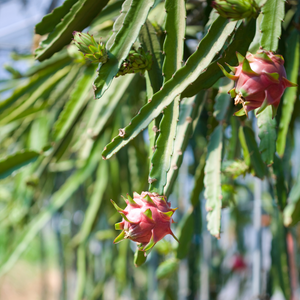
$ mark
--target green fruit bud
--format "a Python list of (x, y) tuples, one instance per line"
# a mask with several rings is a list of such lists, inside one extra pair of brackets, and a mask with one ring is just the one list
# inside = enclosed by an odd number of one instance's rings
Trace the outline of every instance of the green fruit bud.
[(234, 20), (238, 20), (246, 18), (249, 19), (253, 17), (256, 18), (258, 14), (260, 9), (255, 0), (216, 0), (212, 2), (212, 5), (222, 17)]
[(132, 73), (136, 73), (140, 72), (143, 73), (147, 70), (150, 70), (152, 66), (152, 55), (148, 53), (145, 52), (144, 49), (140, 48), (137, 50), (131, 50), (126, 60), (124, 60), (116, 77)]
[(74, 38), (74, 43), (80, 51), (84, 54), (85, 58), (93, 63), (106, 63), (109, 57), (108, 57), (106, 49), (104, 44), (102, 43), (97, 43), (94, 38), (94, 37), (87, 33), (75, 32), (73, 32)]

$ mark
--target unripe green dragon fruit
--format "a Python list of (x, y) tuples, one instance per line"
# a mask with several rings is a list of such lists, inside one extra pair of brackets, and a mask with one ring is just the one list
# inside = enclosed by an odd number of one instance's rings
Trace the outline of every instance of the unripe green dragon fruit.
[(127, 194), (128, 199), (125, 199), (127, 205), (125, 209), (121, 209), (115, 202), (111, 200), (114, 206), (123, 218), (122, 222), (115, 224), (115, 230), (122, 230), (121, 234), (113, 242), (117, 243), (125, 239), (129, 239), (137, 243), (140, 251), (148, 251), (161, 239), (168, 234), (170, 234), (177, 240), (170, 227), (173, 221), (172, 216), (176, 209), (170, 209), (170, 203), (166, 201), (166, 197), (156, 194), (158, 193), (142, 192), (142, 194), (134, 193), (134, 197), (133, 199)]
[(147, 70), (150, 70), (152, 66), (152, 56), (150, 53), (143, 51), (145, 50), (141, 47), (136, 50), (135, 49), (131, 50), (128, 56), (124, 61), (121, 66), (118, 73), (117, 73), (116, 77), (132, 73), (136, 73), (140, 72), (143, 73)]
[(257, 115), (264, 110), (268, 105), (272, 105), (272, 117), (274, 118), (282, 96), (284, 91), (287, 87), (298, 86), (286, 79), (286, 72), (284, 66), (284, 60), (282, 56), (274, 54), (270, 51), (260, 50), (255, 54), (247, 53), (245, 58), (241, 54), (237, 53), (239, 64), (237, 67), (228, 66), (235, 75), (230, 74), (219, 64), (218, 64), (225, 76), (235, 81), (235, 87), (228, 92), (235, 101), (235, 105), (242, 104), (243, 108), (234, 114), (240, 116), (245, 114), (248, 116), (249, 111), (259, 108), (256, 113)]
[(95, 40), (93, 36), (87, 33), (78, 32), (74, 31), (73, 33), (74, 39), (74, 43), (80, 51), (84, 54), (85, 58), (93, 63), (106, 63), (108, 59), (107, 51), (106, 50), (105, 46), (102, 42), (98, 43)]
[(212, 7), (216, 9), (217, 11), (222, 17), (234, 20), (238, 20), (246, 18), (249, 19), (253, 17), (256, 18), (260, 9), (256, 2), (253, 0), (217, 0), (212, 2)]

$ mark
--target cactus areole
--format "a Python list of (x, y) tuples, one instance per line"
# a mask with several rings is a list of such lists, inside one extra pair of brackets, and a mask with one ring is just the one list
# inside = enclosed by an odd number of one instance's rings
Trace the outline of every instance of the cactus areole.
[(258, 114), (264, 110), (268, 105), (272, 105), (272, 118), (275, 117), (279, 104), (284, 91), (287, 87), (298, 86), (286, 79), (286, 74), (284, 66), (284, 60), (282, 56), (273, 54), (271, 51), (260, 50), (255, 54), (247, 53), (245, 58), (241, 54), (237, 53), (239, 64), (237, 67), (228, 66), (234, 74), (234, 75), (228, 73), (222, 65), (218, 64), (225, 76), (235, 81), (235, 87), (231, 90), (229, 92), (234, 101), (235, 105), (242, 104), (243, 108), (234, 114), (240, 116), (246, 114), (248, 117), (248, 112), (258, 108), (256, 114)]
[(121, 234), (113, 242), (117, 243), (125, 239), (129, 239), (137, 243), (140, 251), (148, 251), (161, 239), (168, 234), (170, 234), (177, 240), (170, 228), (173, 221), (172, 216), (176, 209), (171, 209), (170, 205), (165, 196), (161, 196), (156, 193), (142, 192), (142, 194), (134, 193), (133, 199), (127, 194), (128, 199), (125, 199), (127, 205), (125, 209), (118, 207), (115, 202), (111, 200), (114, 206), (123, 218), (122, 222), (115, 224), (115, 230), (122, 230)]

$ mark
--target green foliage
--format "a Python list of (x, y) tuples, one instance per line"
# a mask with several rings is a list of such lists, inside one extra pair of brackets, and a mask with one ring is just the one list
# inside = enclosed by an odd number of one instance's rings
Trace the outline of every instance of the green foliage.
[(297, 179), (297, 180), (290, 191), (290, 192), (287, 199), (288, 205), (285, 207), (283, 215), (284, 217), (283, 221), (285, 226), (292, 226), (299, 222), (300, 218), (300, 212), (299, 214), (300, 208), (300, 174), (299, 172)]
[(107, 176), (102, 175), (108, 173), (107, 167), (108, 168), (107, 164), (105, 162), (101, 162), (97, 170), (96, 177), (93, 194), (91, 196), (90, 204), (87, 209), (84, 220), (79, 233), (74, 237), (72, 245), (76, 246), (78, 244), (82, 244), (86, 242), (90, 233), (92, 232), (92, 226), (95, 221), (103, 199), (103, 196), (108, 180)]
[(214, 61), (207, 67), (206, 71), (201, 74), (196, 80), (190, 83), (182, 93), (182, 97), (190, 97), (196, 94), (200, 91), (208, 88), (212, 86), (224, 75), (217, 64), (218, 63), (222, 65), (226, 62), (230, 65), (237, 65), (236, 51), (244, 55), (245, 55), (254, 36), (255, 32), (255, 20), (252, 20), (247, 23), (246, 27), (244, 24), (240, 24), (234, 36), (230, 45), (226, 48), (223, 56), (218, 59)]
[(259, 131), (258, 135), (261, 141), (259, 145), (259, 149), (263, 160), (267, 165), (268, 166), (272, 165), (274, 161), (274, 156), (276, 149), (276, 119), (272, 119), (272, 108), (273, 107), (269, 106), (266, 108), (257, 117), (257, 119)]
[[(278, 136), (276, 147), (278, 154), (282, 157), (284, 153), (286, 142), (287, 134), (294, 107), (297, 97), (297, 91), (294, 87), (290, 89), (287, 89), (283, 97), (282, 105), (283, 105), (282, 109), (282, 113), (279, 125)], [(297, 31), (293, 30), (288, 39), (286, 70), (287, 70), (287, 78), (293, 82), (297, 82), (300, 56), (299, 53), (299, 35)]]
[(205, 187), (206, 209), (208, 211), (207, 220), (207, 225), (208, 229), (213, 236), (220, 238), (221, 218), (222, 199), (221, 188), (221, 165), (222, 143), (223, 134), (222, 125), (218, 125), (211, 136), (210, 139), (207, 150), (207, 156), (205, 168), (204, 173), (205, 171), (204, 183)]
[(247, 148), (247, 152), (250, 157), (251, 165), (253, 168), (254, 172), (256, 176), (262, 179), (265, 175), (265, 166), (258, 148), (257, 144), (255, 140), (254, 133), (249, 127), (245, 126), (243, 128), (243, 133), (244, 135)]
[(0, 162), (0, 179), (2, 179), (10, 175), (15, 171), (28, 164), (33, 162), (38, 158), (40, 154), (37, 152), (30, 150), (23, 150), (19, 152), (18, 152), (1, 159)]
[(262, 12), (263, 16), (261, 23), (261, 45), (265, 50), (276, 51), (278, 46), (279, 39), (281, 35), (281, 25), (283, 21), (284, 17), (284, 6), (285, 0), (268, 0), (262, 8)]
[(102, 144), (98, 142), (94, 148), (92, 153), (85, 166), (73, 174), (57, 192), (53, 194), (50, 204), (36, 216), (32, 221), (29, 226), (24, 232), (23, 236), (15, 249), (9, 255), (7, 259), (0, 269), (0, 274), (6, 273), (14, 264), (19, 258), (26, 249), (32, 240), (35, 236), (45, 225), (51, 218), (54, 212), (61, 208), (72, 195), (79, 187), (91, 174), (95, 170), (96, 164), (100, 161), (99, 152), (99, 145)]
[(89, 66), (84, 72), (81, 78), (78, 80), (77, 85), (74, 90), (70, 97), (70, 100), (66, 104), (57, 121), (54, 125), (53, 136), (54, 141), (58, 141), (69, 131), (72, 124), (84, 108), (87, 102), (91, 97), (91, 93), (88, 92), (91, 91), (91, 87), (92, 81), (95, 75), (96, 68), (93, 66)]
[(287, 233), (288, 233), (287, 229), (283, 226), (282, 221), (282, 214), (275, 210), (273, 216), (273, 220), (271, 226), (272, 231), (273, 235), (271, 255), (272, 261), (272, 266), (270, 274), (272, 278), (273, 284), (273, 288), (275, 291), (278, 287), (281, 290), (285, 298), (289, 299), (291, 295), (291, 288), (289, 272), (290, 268), (289, 265), (287, 247)]
[(65, 16), (62, 21), (57, 24), (54, 29), (49, 35), (46, 40), (41, 43), (39, 48), (36, 51), (36, 57), (40, 62), (50, 57), (55, 53), (61, 50), (65, 46), (71, 42), (72, 36), (73, 31), (80, 31), (87, 27), (90, 23), (101, 11), (105, 7), (109, 0), (101, 0), (97, 1), (89, 0), (79, 0), (72, 6), (70, 10)]
[[(300, 245), (289, 242), (298, 239), (298, 229), (287, 229), (283, 226), (297, 226), (300, 213), (300, 178), (295, 159), (299, 150), (299, 90), (290, 87), (286, 90), (275, 120), (269, 106), (258, 116), (250, 112), (249, 118), (233, 116), (236, 110), (228, 92), (235, 83), (224, 78), (219, 63), (229, 72), (236, 70), (225, 65), (238, 65), (237, 52), (244, 56), (250, 48), (276, 51), (286, 59), (287, 79), (298, 83), (299, 55), (299, 5), (278, 0), (256, 1), (263, 11), (256, 20), (228, 21), (212, 10), (211, 1), (155, 0), (67, 0), (36, 25), (36, 33), (47, 36), (36, 51), (38, 63), (25, 56), (31, 66), (22, 72), (12, 63), (7, 69), (11, 78), (0, 81), (0, 274), (6, 274), (19, 259), (26, 259), (25, 251), (30, 248), (36, 261), (41, 258), (45, 265), (43, 246), (48, 239), (48, 231), (52, 232), (51, 247), (56, 248), (61, 275), (62, 299), (68, 299), (70, 274), (77, 274), (74, 299), (106, 299), (114, 281), (114, 298), (151, 299), (176, 299), (187, 277), (188, 299), (218, 299), (229, 279), (238, 280), (239, 292), (230, 296), (237, 299), (249, 291), (248, 270), (243, 277), (229, 262), (236, 256), (247, 257), (246, 262), (258, 269), (258, 261), (251, 262), (252, 253), (247, 236), (253, 218), (255, 226), (262, 221), (263, 232), (272, 235), (272, 264), (270, 270), (265, 270), (269, 279), (267, 285), (271, 297), (279, 288), (287, 300), (292, 296), (293, 268), (300, 268), (295, 255)], [(116, 234), (113, 224), (121, 220), (108, 199), (114, 199), (119, 207), (120, 196), (148, 190), (166, 196), (172, 208), (178, 206), (172, 227), (179, 239), (179, 244), (168, 235), (150, 250), (143, 252), (131, 241), (113, 245)], [(88, 40), (88, 53), (97, 66), (90, 64), (71, 41), (73, 30), (88, 32), (83, 38), (93, 35), (92, 46)], [(255, 209), (258, 198), (263, 202), (263, 218)], [(255, 227), (256, 241), (260, 240), (260, 227)], [(14, 54), (14, 59), (23, 59), (21, 55)], [(285, 7), (287, 13), (282, 27)], [(224, 216), (221, 223), (222, 210), (225, 206)], [(41, 249), (36, 248), (39, 237)]]
[[(179, 118), (179, 97), (177, 96), (169, 106), (165, 108), (163, 114), (159, 127), (159, 135), (154, 146), (155, 148), (151, 161), (151, 168), (149, 176), (149, 191), (156, 192), (162, 195), (164, 191), (164, 188), (167, 183), (167, 175), (170, 168), (176, 138), (177, 126)], [(166, 36), (163, 48), (165, 57), (162, 69), (165, 79), (167, 82), (172, 76), (181, 66), (181, 62), (183, 58), (184, 39), (185, 29), (185, 14), (184, 3), (181, 1), (169, 1), (167, 0), (165, 4), (166, 12), (166, 21), (165, 26), (166, 32)], [(174, 50), (174, 43), (176, 47)]]
[(141, 109), (136, 117), (132, 119), (131, 124), (125, 127), (125, 135), (121, 137), (117, 135), (112, 142), (106, 146), (106, 150), (102, 153), (104, 157), (109, 158), (124, 146), (142, 130), (155, 118), (160, 114), (162, 110), (172, 102), (175, 97), (179, 94), (204, 71), (216, 54), (223, 46), (227, 38), (235, 28), (235, 22), (227, 23), (225, 19), (219, 17), (212, 25), (211, 29), (207, 35), (200, 43), (197, 51), (189, 58), (184, 67), (181, 68), (175, 73), (173, 78), (167, 81), (162, 90), (153, 95), (153, 98), (148, 100), (148, 103)]
[(171, 167), (167, 175), (167, 182), (165, 188), (165, 195), (169, 196), (174, 186), (175, 181), (177, 177), (183, 158), (183, 154), (188, 146), (189, 140), (193, 134), (193, 132), (198, 121), (203, 108), (205, 103), (205, 97), (204, 93), (200, 93), (195, 97), (182, 99), (180, 103), (180, 109), (176, 135), (174, 143), (174, 148), (171, 161)]
[[(94, 82), (95, 99), (99, 99), (109, 87), (114, 77), (118, 72), (124, 59), (126, 59), (132, 46), (139, 34), (141, 27), (145, 22), (150, 9), (154, 2), (153, 0), (133, 0), (128, 8), (129, 0), (124, 2), (122, 10), (128, 7), (127, 13), (123, 12), (120, 17), (122, 20), (116, 22), (123, 22), (119, 29), (115, 28), (114, 31), (118, 30), (116, 36), (108, 41), (108, 45), (112, 42), (111, 46), (107, 48), (109, 59), (107, 63), (100, 66), (98, 75)], [(122, 19), (123, 15), (125, 19)]]
[(36, 24), (35, 29), (35, 33), (38, 34), (43, 35), (49, 33), (54, 30), (54, 29), (69, 12), (72, 7), (78, 0), (66, 0), (61, 6), (56, 8), (49, 14), (44, 17), (40, 23)]
[(173, 259), (170, 259), (165, 261), (157, 268), (156, 273), (156, 277), (159, 279), (167, 278), (171, 276), (174, 272), (176, 272), (179, 266), (179, 262), (178, 261)]
[[(162, 71), (162, 58), (160, 42), (156, 33), (155, 29), (148, 19), (142, 27), (139, 35), (139, 39), (142, 47), (152, 55), (152, 68), (146, 74), (146, 83), (148, 83), (147, 88), (147, 96), (149, 100), (153, 95), (155, 93), (159, 90), (162, 85), (163, 80)], [(151, 90), (151, 96), (149, 91)]]
[(186, 257), (188, 253), (191, 242), (194, 232), (195, 221), (194, 218), (193, 211), (189, 211), (182, 219), (179, 225), (178, 224), (179, 230), (179, 235), (178, 233), (179, 238), (179, 242), (178, 246), (176, 250), (176, 258), (178, 259), (182, 259)]

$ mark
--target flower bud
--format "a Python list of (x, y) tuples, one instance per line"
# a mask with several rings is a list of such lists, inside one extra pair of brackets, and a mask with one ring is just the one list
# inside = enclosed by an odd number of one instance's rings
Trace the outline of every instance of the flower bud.
[(255, 1), (256, 0), (216, 0), (212, 2), (212, 7), (216, 9), (217, 11), (222, 17), (234, 20), (238, 20), (246, 18), (249, 19), (253, 17), (256, 18), (259, 12), (259, 7)]
[(106, 63), (108, 59), (108, 57), (106, 49), (104, 44), (100, 42), (101, 43), (96, 42), (93, 36), (87, 33), (77, 32), (73, 32), (74, 38), (74, 43), (80, 51), (84, 54), (85, 58), (93, 63)]
[(147, 70), (150, 70), (152, 66), (152, 56), (149, 52), (145, 52), (143, 48), (139, 48), (138, 50), (132, 49), (134, 50), (131, 50), (128, 56), (124, 61), (121, 66), (119, 71), (116, 77), (132, 73), (136, 73), (140, 72), (143, 73)]

